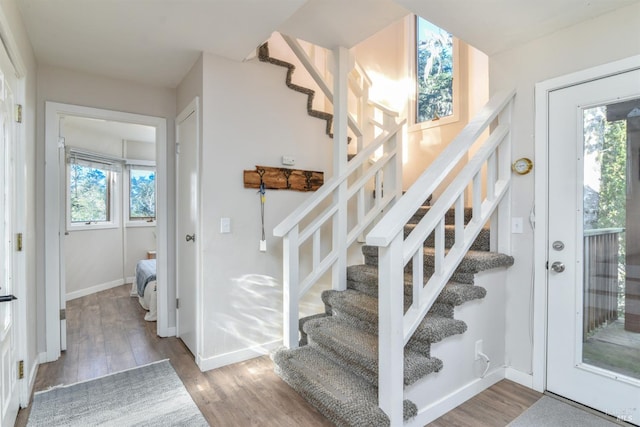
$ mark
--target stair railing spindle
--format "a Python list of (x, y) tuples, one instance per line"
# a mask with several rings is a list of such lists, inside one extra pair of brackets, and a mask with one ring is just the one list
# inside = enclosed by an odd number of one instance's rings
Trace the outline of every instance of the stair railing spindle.
[(288, 348), (298, 348), (298, 329), (299, 307), (299, 243), (298, 239), (299, 227), (297, 224), (283, 237), (283, 330), (283, 337), (284, 345)]

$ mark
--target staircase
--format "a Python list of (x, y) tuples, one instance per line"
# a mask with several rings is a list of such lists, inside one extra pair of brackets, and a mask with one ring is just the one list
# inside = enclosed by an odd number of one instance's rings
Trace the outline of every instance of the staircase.
[(313, 102), (317, 91), (294, 83), (292, 78), (296, 68), (292, 63), (279, 59), (270, 56), (269, 51), (268, 42), (266, 42), (258, 48), (258, 59), (262, 62), (266, 62), (278, 66), (286, 68), (287, 72), (285, 82), (286, 86), (291, 89), (307, 96), (307, 106), (306, 106), (308, 115), (326, 121), (325, 133), (331, 138), (333, 138), (332, 128), (333, 120), (333, 114), (318, 110), (313, 108)]
[[(281, 349), (273, 355), (278, 375), (337, 426), (389, 426), (389, 418), (378, 406), (378, 258), (376, 246), (366, 246), (361, 247), (366, 264), (347, 267), (347, 291), (328, 290), (323, 292), (322, 299), (326, 308), (324, 313), (300, 319), (301, 347), (294, 349)], [(473, 274), (486, 270), (513, 265), (513, 257), (489, 251), (490, 230), (484, 227), (452, 276), (454, 280), (447, 284), (404, 348), (404, 386), (410, 386), (430, 373), (440, 371), (444, 362), (431, 356), (431, 345), (453, 335), (464, 333), (468, 327), (465, 323), (454, 318), (454, 308), (468, 301), (485, 298), (486, 290), (473, 284)], [(431, 277), (434, 265), (434, 235), (424, 241), (424, 275)], [(454, 210), (450, 210), (447, 215), (445, 246), (450, 249), (455, 242)], [(412, 305), (411, 265), (406, 272), (403, 296), (405, 311)], [(407, 237), (431, 207), (423, 205), (403, 228)], [(412, 401), (403, 400), (404, 419), (408, 420), (417, 414), (417, 407)], [(471, 209), (465, 209), (465, 225), (472, 218)]]
[[(330, 102), (334, 102), (335, 117), (324, 116), (328, 129), (335, 118), (337, 138), (333, 141), (334, 163), (333, 177), (273, 229), (274, 236), (283, 238), (283, 348), (273, 354), (277, 373), (330, 420), (343, 426), (424, 425), (431, 419), (433, 400), (425, 402), (422, 396), (428, 394), (431, 381), (419, 381), (443, 368), (443, 361), (431, 356), (431, 344), (465, 332), (467, 324), (454, 318), (454, 307), (486, 297), (485, 288), (473, 284), (478, 273), (513, 265), (509, 241), (511, 165), (510, 124), (514, 92), (497, 92), (404, 194), (402, 190), (402, 137), (405, 121), (385, 107), (368, 99), (369, 78), (357, 67), (347, 70), (349, 59), (342, 47), (334, 51), (336, 100), (309, 57), (295, 40), (282, 36)], [(326, 312), (300, 317), (302, 298), (317, 284), (325, 286), (328, 276), (332, 287), (321, 294)], [(261, 60), (288, 68), (287, 85), (291, 87), (292, 64), (271, 58), (265, 45), (259, 54)], [(338, 142), (347, 138), (347, 129), (357, 138), (356, 153), (347, 163), (345, 145)], [(364, 264), (348, 266), (349, 252), (359, 246)], [(456, 345), (480, 338), (475, 324), (469, 339), (456, 340)], [(347, 93), (358, 99), (355, 115), (348, 106)], [(294, 90), (307, 93), (310, 112), (314, 91), (294, 86)], [(473, 382), (479, 379), (467, 370), (463, 380)], [(492, 326), (484, 322), (483, 333), (490, 334)], [(426, 198), (438, 193), (431, 207)], [(452, 394), (456, 389), (446, 389), (441, 393)], [(477, 277), (504, 277), (485, 274)]]

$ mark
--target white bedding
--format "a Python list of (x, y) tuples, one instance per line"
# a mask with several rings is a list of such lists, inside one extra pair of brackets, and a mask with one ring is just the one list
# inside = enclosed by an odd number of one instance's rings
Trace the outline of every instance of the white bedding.
[(133, 297), (137, 297), (140, 304), (143, 308), (149, 312), (144, 315), (144, 320), (149, 321), (157, 321), (157, 281), (153, 281), (148, 283), (145, 289), (144, 297), (139, 297), (137, 293), (136, 283), (132, 283), (131, 296)]

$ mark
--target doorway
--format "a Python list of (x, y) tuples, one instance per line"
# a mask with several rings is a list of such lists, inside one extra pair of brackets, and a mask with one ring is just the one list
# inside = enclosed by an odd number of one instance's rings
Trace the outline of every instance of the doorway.
[(546, 218), (542, 232), (547, 269), (538, 272), (541, 276), (538, 285), (544, 280), (546, 315), (546, 362), (545, 389), (630, 423), (640, 423), (640, 408), (637, 403), (640, 395), (640, 357), (634, 359), (640, 352), (640, 308), (638, 244), (640, 232), (637, 222), (637, 210), (640, 205), (640, 64), (636, 58), (567, 77), (564, 81), (546, 82), (536, 89), (545, 98), (536, 100), (545, 103), (546, 137)]
[[(75, 164), (99, 172), (105, 177), (114, 169), (127, 170), (130, 176), (132, 170), (126, 165), (126, 149), (140, 153), (142, 145), (134, 142), (120, 144), (120, 153), (112, 153), (99, 160), (100, 153), (82, 146), (72, 148), (72, 144), (65, 144), (65, 119), (78, 134), (86, 133), (86, 127), (109, 127), (150, 128), (155, 135), (153, 139), (157, 173), (156, 192), (155, 244), (157, 261), (158, 303), (157, 335), (171, 336), (171, 329), (168, 324), (169, 305), (167, 301), (168, 286), (173, 286), (167, 275), (167, 227), (166, 142), (166, 119), (72, 105), (46, 102), (45, 143), (45, 270), (46, 320), (47, 324), (46, 339), (47, 348), (46, 361), (55, 361), (65, 347), (65, 309), (67, 294), (65, 287), (66, 282), (65, 255), (65, 240), (70, 229), (69, 216), (71, 205), (66, 191), (69, 185), (67, 170), (69, 157), (75, 158)], [(112, 230), (115, 235), (124, 233), (121, 229), (113, 231), (115, 225), (131, 220), (129, 216), (122, 214), (122, 209), (113, 209), (112, 203), (105, 211), (113, 210), (107, 218), (81, 218), (84, 213), (77, 214), (82, 221), (71, 224), (86, 238), (86, 231)], [(117, 186), (105, 192), (111, 192), (111, 199), (127, 204)], [(122, 180), (122, 176), (115, 172), (108, 182)], [(128, 262), (120, 255), (123, 268)], [(80, 296), (85, 290), (73, 290)], [(98, 166), (106, 163), (111, 163), (108, 167)]]

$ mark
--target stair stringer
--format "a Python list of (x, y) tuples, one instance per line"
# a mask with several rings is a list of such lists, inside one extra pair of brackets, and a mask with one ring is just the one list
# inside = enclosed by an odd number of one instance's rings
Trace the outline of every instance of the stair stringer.
[[(404, 398), (414, 402), (419, 410), (416, 417), (406, 422), (404, 426), (413, 427), (424, 426), (506, 377), (506, 365), (505, 354), (506, 318), (507, 268), (497, 268), (476, 273), (474, 279), (474, 284), (487, 290), (486, 296), (482, 299), (467, 302), (455, 308), (454, 318), (464, 321), (468, 326), (465, 333), (450, 337), (431, 346), (431, 355), (445, 361), (444, 366), (440, 371), (424, 377), (413, 384), (405, 387)], [(481, 378), (486, 365), (482, 359), (474, 361), (475, 343), (479, 340), (483, 340), (483, 352), (490, 358), (491, 364), (485, 376)]]

